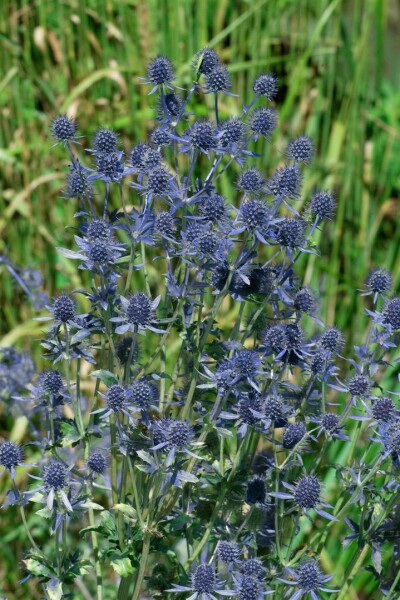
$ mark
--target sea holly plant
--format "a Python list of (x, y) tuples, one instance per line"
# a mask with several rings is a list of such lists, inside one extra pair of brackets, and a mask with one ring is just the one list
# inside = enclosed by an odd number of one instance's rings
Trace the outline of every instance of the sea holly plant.
[[(29, 358), (13, 349), (0, 350), (1, 397), (9, 411), (22, 412), (31, 425), (23, 447), (9, 439), (0, 443), (0, 466), (10, 488), (3, 508), (17, 505), (26, 534), (26, 551), (21, 566), (46, 598), (178, 598), (210, 600), (225, 596), (241, 600), (319, 598), (349, 598), (351, 582), (362, 565), (371, 571), (381, 594), (393, 599), (400, 594), (398, 535), (400, 443), (398, 394), (384, 385), (394, 365), (400, 327), (400, 298), (392, 295), (392, 276), (383, 269), (373, 269), (361, 291), (366, 298), (369, 323), (364, 341), (346, 358), (344, 331), (319, 319), (318, 291), (305, 286), (298, 272), (299, 259), (306, 254), (320, 255), (312, 235), (334, 216), (335, 197), (330, 190), (316, 188), (301, 202), (304, 171), (312, 165), (315, 144), (305, 134), (293, 139), (278, 154), (276, 171), (266, 174), (256, 165), (262, 143), (271, 149), (279, 118), (273, 103), (278, 93), (278, 79), (273, 73), (260, 73), (253, 83), (254, 100), (240, 109), (228, 69), (213, 50), (205, 47), (193, 60), (193, 82), (188, 90), (178, 86), (174, 67), (168, 57), (155, 56), (141, 81), (156, 99), (155, 124), (147, 140), (134, 140), (128, 150), (115, 131), (101, 126), (86, 148), (76, 121), (66, 114), (53, 118), (50, 135), (70, 158), (62, 202), (76, 202), (75, 222), (67, 224), (66, 246), (57, 250), (82, 272), (82, 288), (62, 290), (40, 314), (44, 329), (42, 345), (47, 368), (37, 375)], [(335, 560), (325, 560), (332, 535), (339, 539), (349, 556), (345, 572), (329, 572)], [(25, 272), (2, 260), (11, 274), (28, 289)], [(46, 536), (31, 528), (31, 513), (47, 522)], [(222, 183), (227, 176), (235, 183), (236, 197), (224, 197)], [(195, 98), (209, 108), (208, 116), (199, 118), (192, 109)], [(228, 93), (236, 112), (231, 116), (221, 99)], [(29, 482), (18, 476), (20, 467), (28, 469)]]

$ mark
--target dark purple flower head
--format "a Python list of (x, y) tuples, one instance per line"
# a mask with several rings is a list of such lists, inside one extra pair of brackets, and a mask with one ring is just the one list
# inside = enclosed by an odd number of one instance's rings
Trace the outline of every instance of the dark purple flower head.
[(333, 576), (327, 576), (323, 574), (317, 561), (313, 559), (300, 563), (296, 569), (288, 568), (287, 569), (291, 576), (291, 580), (280, 579), (291, 586), (296, 586), (300, 589), (291, 596), (291, 598), (301, 599), (305, 595), (311, 594), (312, 599), (320, 598), (319, 591), (328, 592), (336, 592), (341, 591), (332, 589), (326, 588), (326, 583), (331, 580)]
[(302, 178), (302, 174), (298, 166), (296, 164), (277, 169), (268, 182), (268, 192), (279, 198), (285, 198), (294, 199), (298, 197), (301, 190)]
[(266, 499), (266, 485), (264, 479), (256, 476), (251, 480), (247, 483), (246, 498), (246, 502), (250, 504), (264, 504)]
[(330, 362), (330, 353), (325, 350), (317, 350), (311, 359), (310, 364), (310, 369), (312, 373), (316, 375), (325, 373), (326, 370)]
[(189, 245), (195, 246), (196, 245), (201, 234), (204, 230), (203, 226), (197, 221), (188, 221), (185, 229), (182, 235)]
[(298, 422), (290, 423), (288, 425), (285, 429), (283, 435), (282, 442), (284, 449), (291, 449), (302, 440), (305, 435), (307, 430), (306, 426), (303, 422), (299, 421)]
[(66, 485), (67, 479), (67, 472), (66, 468), (62, 462), (54, 460), (51, 460), (44, 468), (42, 476), (46, 489), (52, 489), (56, 491), (60, 490)]
[(152, 306), (151, 299), (145, 294), (141, 292), (137, 292), (130, 298), (129, 303), (126, 309), (126, 313), (127, 319), (131, 324), (143, 327), (146, 327), (150, 322), (152, 315)]
[(390, 423), (392, 421), (395, 414), (395, 407), (392, 400), (387, 397), (379, 397), (373, 400), (372, 409), (372, 413), (374, 418), (378, 421), (386, 423)]
[(253, 111), (250, 116), (249, 122), (249, 126), (250, 130), (257, 134), (262, 136), (268, 138), (277, 126), (278, 120), (276, 112), (272, 108), (258, 108)]
[(230, 78), (229, 73), (227, 69), (224, 65), (217, 65), (213, 70), (209, 71), (206, 75), (206, 87), (209, 92), (217, 93), (219, 92), (228, 90), (231, 86)]
[(147, 172), (152, 170), (158, 167), (160, 167), (162, 158), (160, 152), (156, 149), (147, 146), (142, 155), (142, 159), (141, 160), (142, 164), (142, 168)]
[(269, 100), (275, 98), (278, 92), (278, 88), (277, 77), (272, 73), (265, 74), (263, 73), (255, 78), (253, 85), (253, 89), (254, 93), (258, 96), (263, 96)]
[(220, 123), (220, 131), (219, 142), (221, 146), (225, 146), (231, 143), (235, 144), (239, 144), (244, 138), (246, 131), (246, 126), (244, 122), (240, 119), (236, 117), (232, 117), (226, 120), (225, 120)]
[(167, 57), (163, 56), (157, 56), (151, 60), (147, 67), (147, 79), (152, 83), (156, 85), (169, 84), (175, 77), (173, 64)]
[(251, 167), (242, 171), (239, 177), (237, 182), (238, 188), (249, 194), (257, 193), (261, 191), (265, 183), (264, 177), (262, 175), (255, 167)]
[(117, 342), (115, 347), (117, 356), (120, 361), (123, 365), (127, 364), (129, 362), (134, 363), (138, 361), (139, 357), (139, 348), (138, 344), (136, 340), (133, 336), (128, 336), (123, 338)]
[(365, 396), (368, 392), (371, 386), (371, 383), (368, 377), (362, 374), (356, 374), (348, 381), (348, 389), (352, 396)]
[(68, 117), (66, 114), (55, 116), (52, 122), (51, 128), (51, 132), (54, 138), (59, 142), (65, 143), (75, 138), (78, 127), (77, 123), (72, 117)]
[(310, 210), (313, 217), (322, 220), (326, 220), (331, 218), (333, 214), (335, 207), (335, 199), (332, 193), (326, 190), (315, 192), (311, 200), (310, 205)]
[(93, 186), (89, 178), (89, 171), (81, 166), (81, 164), (76, 160), (74, 164), (69, 166), (69, 172), (66, 181), (66, 186), (64, 190), (64, 198), (91, 198), (93, 194)]
[(203, 74), (206, 75), (216, 68), (220, 64), (218, 55), (215, 51), (209, 48), (203, 48), (194, 56), (193, 66), (199, 74)]
[(148, 144), (140, 143), (133, 147), (130, 157), (130, 161), (133, 167), (137, 169), (143, 169), (143, 158), (145, 154), (151, 147)]
[(204, 255), (214, 255), (218, 247), (219, 238), (216, 232), (209, 231), (205, 231), (201, 233), (197, 241), (198, 248), (200, 253)]
[(254, 375), (259, 367), (260, 363), (260, 359), (257, 352), (247, 349), (241, 349), (236, 351), (232, 359), (232, 365), (235, 371), (240, 375), (248, 377)]
[(320, 586), (321, 572), (318, 564), (315, 560), (311, 560), (302, 564), (298, 569), (298, 583), (300, 588), (305, 591), (309, 592), (318, 590), (319, 586)]
[(124, 171), (123, 158), (123, 153), (115, 151), (110, 153), (106, 152), (99, 152), (95, 154), (96, 169), (100, 177), (104, 178), (107, 181), (119, 182), (120, 181)]
[(41, 379), (43, 386), (47, 391), (51, 393), (56, 394), (60, 392), (64, 386), (63, 380), (58, 370), (47, 370), (42, 374)]
[(23, 457), (22, 450), (20, 446), (14, 442), (10, 441), (7, 441), (0, 444), (0, 465), (11, 471), (22, 462)]
[(108, 409), (112, 410), (113, 412), (117, 412), (125, 406), (127, 399), (127, 391), (125, 387), (118, 384), (114, 384), (109, 387), (106, 394), (106, 402)]
[(104, 219), (100, 218), (94, 218), (87, 226), (86, 234), (88, 241), (100, 243), (106, 245), (110, 242), (112, 234), (111, 227), (108, 222)]
[(241, 205), (240, 210), (242, 217), (244, 223), (251, 229), (264, 226), (268, 222), (269, 214), (269, 209), (267, 205), (263, 200), (256, 198), (251, 198), (245, 200)]
[(285, 333), (285, 327), (280, 324), (271, 326), (264, 330), (262, 335), (263, 339), (265, 345), (268, 350), (275, 354), (279, 354), (285, 350), (287, 343), (287, 339)]
[(63, 323), (67, 323), (75, 319), (76, 311), (76, 306), (73, 298), (69, 295), (65, 294), (61, 294), (61, 295), (55, 298), (53, 304), (53, 310), (54, 318), (62, 322)]
[(225, 362), (218, 365), (215, 374), (215, 380), (217, 387), (217, 389), (220, 394), (224, 394), (226, 393), (235, 377), (235, 372), (232, 366), (229, 362)]
[(152, 132), (151, 137), (152, 142), (157, 146), (167, 146), (171, 145), (172, 141), (172, 139), (165, 128), (161, 127), (158, 127)]
[(158, 108), (158, 119), (162, 121), (165, 119), (165, 113), (166, 111), (168, 119), (173, 121), (181, 114), (183, 103), (182, 97), (178, 94), (174, 92), (170, 92), (164, 96), (164, 102), (160, 101)]
[(290, 141), (288, 146), (287, 153), (289, 157), (296, 162), (301, 162), (308, 163), (313, 158), (315, 150), (314, 145), (311, 139), (307, 136), (302, 136), (297, 138)]
[(259, 396), (252, 397), (246, 396), (242, 396), (239, 400), (237, 407), (237, 412), (241, 421), (247, 425), (254, 425), (260, 421), (260, 418), (254, 414), (253, 410), (254, 411), (261, 413), (262, 409), (262, 402)]
[(98, 452), (93, 452), (89, 457), (87, 463), (87, 467), (93, 472), (101, 475), (104, 474), (107, 468), (107, 459), (103, 454)]
[(89, 249), (88, 256), (89, 260), (95, 265), (105, 266), (110, 260), (111, 254), (109, 248), (102, 243), (99, 242), (91, 244)]
[(249, 559), (243, 562), (241, 566), (241, 572), (245, 575), (249, 577), (253, 577), (261, 581), (265, 576), (265, 569), (263, 564), (261, 560), (256, 558), (252, 558), (254, 559)]
[(136, 407), (143, 409), (147, 409), (156, 401), (157, 395), (157, 391), (155, 387), (150, 384), (144, 379), (136, 379), (130, 387), (129, 391), (132, 404)]
[(338, 329), (334, 327), (327, 327), (321, 335), (319, 342), (320, 342), (321, 347), (331, 352), (335, 353), (339, 351), (343, 348), (344, 344), (344, 337), (342, 332)]
[(163, 211), (158, 213), (156, 218), (155, 225), (155, 230), (162, 236), (172, 238), (176, 230), (176, 224), (175, 220), (173, 216), (170, 212)]
[(220, 541), (218, 544), (217, 551), (218, 558), (223, 562), (228, 563), (234, 563), (238, 562), (240, 553), (239, 545), (235, 542)]
[(215, 570), (212, 565), (204, 564), (199, 564), (195, 569), (192, 575), (192, 584), (193, 590), (199, 593), (205, 594), (206, 593), (211, 593), (216, 591), (216, 579)]
[(396, 297), (387, 302), (384, 308), (383, 313), (383, 322), (389, 325), (392, 329), (396, 330), (400, 329), (400, 297)]
[(272, 421), (278, 421), (284, 418), (284, 413), (283, 400), (281, 396), (272, 394), (270, 394), (265, 397), (264, 402), (264, 413), (266, 417)]
[(321, 425), (324, 430), (325, 431), (330, 434), (332, 434), (336, 433), (339, 429), (340, 425), (339, 426), (340, 420), (339, 416), (333, 413), (325, 413), (321, 418)]
[(202, 201), (200, 205), (200, 213), (203, 218), (208, 221), (213, 222), (218, 222), (224, 217), (225, 213), (225, 199), (221, 196), (215, 193), (205, 197)]
[(157, 195), (161, 196), (166, 194), (170, 189), (170, 185), (171, 175), (167, 169), (163, 166), (159, 166), (152, 169), (149, 173), (147, 177), (147, 181), (146, 188), (147, 192)]
[(321, 497), (321, 486), (320, 482), (317, 477), (313, 476), (306, 476), (299, 480), (296, 486), (294, 494), (294, 499), (297, 504), (302, 508), (307, 510), (316, 507), (320, 503)]
[(392, 284), (392, 276), (388, 271), (384, 269), (379, 268), (372, 271), (369, 275), (367, 279), (367, 285), (370, 291), (374, 293), (381, 294), (390, 291)]
[(213, 148), (215, 144), (216, 140), (215, 135), (215, 131), (212, 123), (206, 120), (201, 120), (195, 122), (189, 131), (189, 137), (190, 143), (192, 147), (197, 148), (203, 151), (207, 151)]
[(308, 288), (304, 287), (297, 291), (294, 298), (294, 306), (297, 311), (303, 312), (307, 314), (311, 313), (315, 310), (317, 301), (315, 295)]
[(304, 337), (304, 332), (298, 323), (289, 323), (284, 326), (285, 331), (286, 345), (289, 349), (294, 350), (299, 350), (303, 341)]
[(237, 596), (238, 600), (260, 600), (260, 598), (265, 597), (260, 593), (262, 592), (261, 585), (260, 581), (256, 578), (247, 575), (243, 575), (240, 580), (240, 583), (238, 588), (238, 592)]
[(96, 152), (100, 152), (111, 153), (117, 151), (118, 147), (118, 134), (112, 130), (104, 128), (101, 128), (96, 131), (93, 141), (93, 147)]
[(277, 237), (278, 242), (283, 246), (290, 248), (296, 248), (305, 244), (305, 236), (306, 224), (304, 220), (292, 218), (285, 218), (279, 223)]
[(175, 448), (180, 450), (186, 448), (190, 443), (194, 435), (192, 426), (184, 421), (175, 420), (171, 419), (166, 433), (166, 437), (167, 445), (168, 449)]

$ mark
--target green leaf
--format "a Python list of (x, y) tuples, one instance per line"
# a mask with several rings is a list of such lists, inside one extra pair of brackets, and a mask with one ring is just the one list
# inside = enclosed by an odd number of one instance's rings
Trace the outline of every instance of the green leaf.
[(137, 511), (131, 506), (127, 504), (120, 503), (113, 506), (114, 510), (118, 511), (132, 519), (137, 519)]
[(29, 559), (23, 560), (27, 570), (34, 575), (39, 576), (43, 576), (49, 578), (54, 578), (54, 571), (50, 567), (35, 559), (31, 558)]
[(217, 430), (221, 437), (228, 438), (232, 437), (233, 434), (232, 433), (230, 430), (220, 427), (218, 427)]
[(53, 511), (48, 509), (47, 507), (46, 507), (36, 511), (36, 514), (44, 518), (48, 519), (52, 517), (53, 513)]
[(87, 501), (81, 504), (81, 506), (85, 508), (91, 508), (94, 510), (99, 510), (103, 511), (104, 509), (104, 507), (98, 504), (91, 501)]
[(140, 458), (149, 464), (152, 465), (154, 464), (154, 461), (151, 455), (147, 452), (143, 450), (140, 450), (136, 452)]
[(81, 438), (81, 437), (75, 425), (72, 421), (65, 421), (67, 420), (61, 422), (60, 426), (60, 430), (62, 434), (62, 447), (70, 446), (77, 443)]
[(83, 535), (88, 532), (92, 531), (96, 531), (105, 538), (109, 540), (113, 539), (116, 540), (118, 539), (118, 535), (115, 523), (115, 519), (113, 514), (106, 510), (101, 513), (101, 520), (98, 524), (94, 526), (90, 526), (80, 530), (80, 535)]
[(191, 473), (182, 470), (180, 471), (179, 472), (179, 479), (184, 482), (196, 483), (199, 481), (197, 477)]
[(96, 370), (91, 373), (91, 377), (97, 378), (99, 379), (108, 387), (116, 383), (118, 383), (118, 379), (117, 378), (114, 374), (107, 370), (102, 369), (100, 370)]
[(48, 581), (46, 588), (50, 600), (61, 600), (63, 596), (62, 584), (59, 579), (55, 578), (53, 578)]
[(126, 577), (131, 574), (133, 573), (134, 569), (129, 558), (127, 557), (123, 557), (125, 558), (119, 558), (112, 560), (111, 561), (111, 565), (116, 572), (116, 573), (122, 577)]

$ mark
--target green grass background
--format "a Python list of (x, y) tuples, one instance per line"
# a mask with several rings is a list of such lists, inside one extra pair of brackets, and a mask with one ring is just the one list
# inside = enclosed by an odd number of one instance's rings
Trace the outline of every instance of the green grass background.
[[(58, 289), (79, 287), (81, 277), (74, 265), (56, 254), (55, 246), (70, 244), (71, 233), (65, 232), (65, 224), (73, 223), (74, 201), (60, 199), (68, 160), (61, 147), (53, 148), (48, 135), (49, 120), (60, 111), (78, 116), (81, 134), (90, 136), (99, 124), (119, 131), (126, 149), (144, 139), (154, 123), (154, 111), (145, 86), (138, 85), (137, 77), (144, 74), (147, 61), (159, 52), (167, 55), (176, 63), (180, 85), (189, 86), (191, 79), (191, 57), (206, 44), (216, 49), (232, 74), (233, 87), (243, 102), (250, 101), (253, 78), (260, 72), (276, 71), (281, 87), (277, 105), (281, 121), (272, 146), (259, 146), (266, 173), (283, 160), (281, 153), (290, 137), (307, 133), (315, 142), (318, 153), (305, 181), (304, 202), (316, 186), (334, 189), (337, 199), (336, 217), (315, 239), (320, 245), (322, 257), (307, 256), (298, 264), (305, 281), (321, 294), (321, 318), (344, 329), (349, 346), (361, 342), (364, 326), (363, 301), (357, 292), (372, 266), (387, 267), (394, 275), (395, 290), (399, 289), (400, 265), (398, 220), (400, 209), (400, 4), (398, 0), (86, 0), (2, 0), (0, 4), (0, 253), (6, 252), (17, 264), (39, 268), (44, 275), (46, 291), (52, 296)], [(40, 351), (37, 342), (42, 326), (32, 320), (34, 315), (7, 273), (0, 270), (0, 345), (15, 344), (31, 351), (40, 365)], [(21, 574), (15, 567), (16, 556), (21, 556), (24, 546), (22, 528), (13, 521), (12, 511), (0, 515), (1, 558), (0, 563), (0, 592), (12, 599), (41, 597), (29, 584), (14, 586)], [(377, 597), (367, 575), (359, 573), (348, 595), (351, 600)], [(340, 569), (347, 556), (333, 540), (326, 566), (338, 557), (334, 567)], [(233, 178), (224, 177), (223, 192), (233, 201), (236, 195)], [(240, 111), (236, 99), (225, 99), (221, 111)], [(11, 425), (8, 421), (0, 424), (1, 433)], [(14, 427), (14, 439), (20, 435), (18, 422)]]

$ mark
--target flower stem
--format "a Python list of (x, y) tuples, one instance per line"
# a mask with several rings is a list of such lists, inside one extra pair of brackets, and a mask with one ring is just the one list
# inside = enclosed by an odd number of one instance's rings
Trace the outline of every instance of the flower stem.
[(146, 533), (144, 538), (141, 557), (138, 574), (136, 580), (134, 593), (131, 600), (138, 600), (140, 596), (143, 581), (145, 574), (150, 547), (150, 543), (151, 539), (149, 533)]

